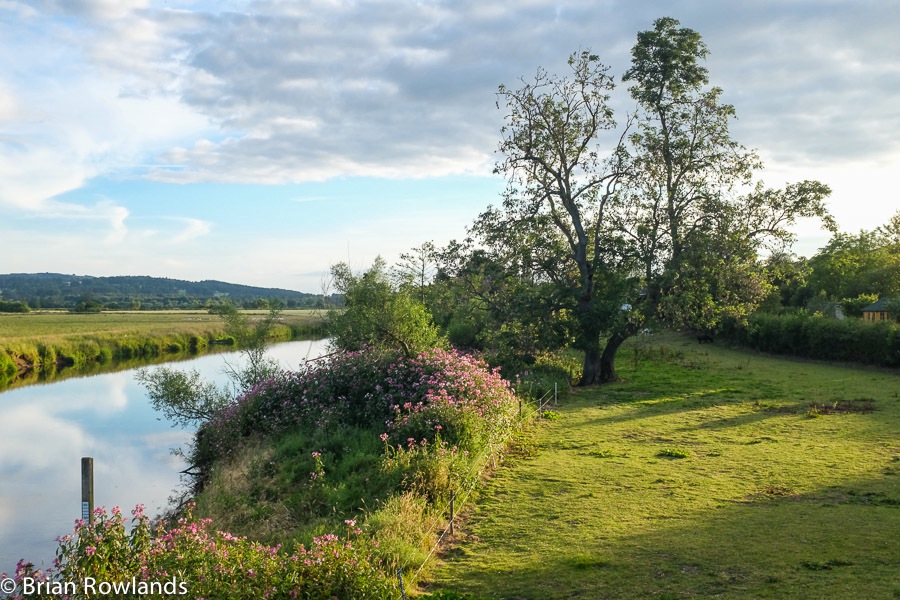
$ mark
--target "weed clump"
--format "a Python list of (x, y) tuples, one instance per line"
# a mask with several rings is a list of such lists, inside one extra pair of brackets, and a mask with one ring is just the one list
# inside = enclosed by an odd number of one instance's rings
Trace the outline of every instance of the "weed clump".
[(662, 450), (655, 455), (658, 457), (665, 458), (680, 459), (684, 459), (689, 457), (689, 453), (684, 450), (673, 448), (668, 448)]

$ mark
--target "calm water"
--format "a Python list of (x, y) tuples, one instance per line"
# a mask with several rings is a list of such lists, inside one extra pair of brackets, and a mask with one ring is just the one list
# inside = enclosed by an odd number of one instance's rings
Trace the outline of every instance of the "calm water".
[[(71, 532), (75, 521), (81, 515), (80, 458), (86, 456), (94, 457), (95, 506), (120, 506), (126, 516), (137, 503), (144, 503), (148, 514), (161, 513), (180, 484), (179, 473), (186, 465), (169, 451), (190, 440), (193, 431), (174, 428), (152, 409), (144, 390), (134, 379), (134, 370), (130, 370), (14, 389), (0, 393), (0, 572), (12, 572), (18, 559), (24, 558), (41, 567), (51, 566), (55, 553), (57, 536)], [(288, 342), (271, 346), (268, 355), (287, 368), (296, 369), (303, 360), (325, 354), (328, 340)], [(220, 353), (170, 365), (178, 369), (197, 369), (206, 378), (223, 385), (228, 381), (222, 370), (226, 362), (241, 365), (239, 353)]]

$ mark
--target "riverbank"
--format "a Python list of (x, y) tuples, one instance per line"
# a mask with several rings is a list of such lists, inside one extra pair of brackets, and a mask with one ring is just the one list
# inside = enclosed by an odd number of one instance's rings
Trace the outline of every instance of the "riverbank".
[[(146, 388), (136, 380), (134, 370), (123, 367), (94, 375), (62, 378), (43, 385), (19, 385), (0, 394), (0, 571), (11, 572), (20, 558), (31, 560), (41, 569), (51, 566), (58, 545), (53, 539), (72, 531), (74, 521), (80, 517), (80, 457), (94, 457), (95, 506), (132, 508), (141, 503), (149, 516), (162, 515), (171, 508), (169, 498), (182, 495), (184, 488), (180, 472), (188, 465), (170, 449), (188, 447), (195, 431), (172, 426), (149, 402)], [(178, 370), (199, 372), (202, 379), (222, 388), (230, 384), (225, 367), (244, 368), (246, 356), (230, 348), (216, 350), (165, 365)], [(329, 352), (328, 340), (280, 342), (267, 347), (266, 358), (286, 368), (293, 368)]]
[[(179, 310), (175, 311), (113, 311), (90, 314), (81, 314), (58, 311), (40, 311), (24, 314), (0, 314), (0, 390), (13, 386), (50, 381), (66, 376), (74, 376), (127, 368), (160, 360), (179, 360), (213, 350), (234, 347), (234, 339), (226, 335), (222, 319), (205, 311)], [(273, 342), (324, 337), (324, 315), (321, 311), (289, 310), (281, 313), (279, 325), (272, 332)], [(246, 311), (252, 317), (265, 315), (265, 311)]]

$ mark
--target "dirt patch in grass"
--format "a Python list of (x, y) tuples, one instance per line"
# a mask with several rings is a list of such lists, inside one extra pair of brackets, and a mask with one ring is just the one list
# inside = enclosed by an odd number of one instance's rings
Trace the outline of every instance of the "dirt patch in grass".
[(842, 414), (857, 413), (864, 414), (873, 412), (875, 409), (875, 400), (872, 398), (859, 398), (850, 400), (840, 399), (827, 402), (809, 402), (809, 411), (821, 414)]

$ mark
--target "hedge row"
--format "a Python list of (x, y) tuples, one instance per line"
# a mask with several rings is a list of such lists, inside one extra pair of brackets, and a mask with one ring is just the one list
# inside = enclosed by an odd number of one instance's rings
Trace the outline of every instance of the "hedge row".
[(815, 359), (853, 362), (892, 367), (900, 367), (900, 325), (889, 322), (870, 322), (853, 318), (839, 320), (827, 317), (802, 313), (794, 315), (777, 315), (758, 313), (751, 316), (745, 326), (734, 323), (725, 325), (720, 334), (733, 342), (762, 352), (784, 354)]

